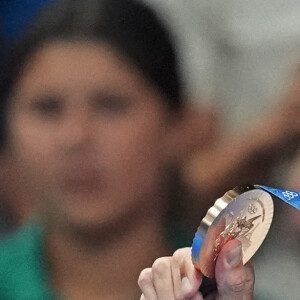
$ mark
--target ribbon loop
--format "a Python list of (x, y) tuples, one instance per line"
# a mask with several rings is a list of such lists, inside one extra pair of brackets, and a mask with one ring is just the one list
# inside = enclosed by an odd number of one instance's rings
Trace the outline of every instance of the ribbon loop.
[(282, 200), (286, 203), (290, 205), (299, 210), (300, 210), (300, 192), (287, 190), (278, 189), (265, 186), (261, 185), (257, 185), (255, 186), (266, 191), (272, 194)]

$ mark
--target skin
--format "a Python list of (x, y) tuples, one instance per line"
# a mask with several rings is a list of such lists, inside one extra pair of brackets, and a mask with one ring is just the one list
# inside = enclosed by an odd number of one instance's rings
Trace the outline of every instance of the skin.
[(63, 215), (58, 221), (71, 223), (75, 226), (82, 224), (92, 227), (109, 222), (125, 212), (133, 211), (147, 204), (154, 191), (158, 193), (161, 181), (161, 164), (165, 161), (164, 144), (170, 125), (168, 112), (158, 92), (142, 79), (139, 73), (114, 54), (109, 48), (92, 44), (82, 44), (74, 45), (60, 42), (51, 44), (38, 51), (24, 71), (16, 87), (9, 113), (10, 143), (12, 151), (30, 185), (41, 188), (36, 191), (40, 197), (43, 188), (46, 200), (44, 204), (47, 210), (52, 210), (57, 214)]
[[(181, 300), (185, 299), (200, 300), (204, 299), (199, 289), (203, 279), (202, 274), (194, 268), (191, 258), (191, 251), (189, 247), (177, 250), (171, 257), (161, 257), (154, 262), (151, 268), (144, 269), (140, 274), (138, 282), (142, 292), (140, 300), (161, 300), (165, 299), (174, 300)], [(254, 271), (252, 265), (249, 263), (244, 266), (242, 262), (242, 256), (241, 245), (238, 240), (233, 240), (225, 245), (220, 253), (216, 265), (216, 279), (217, 289), (205, 297), (206, 300), (250, 300), (254, 299), (253, 291), (254, 289)]]
[[(47, 252), (50, 262), (50, 280), (57, 289), (71, 299), (97, 299), (100, 295), (106, 299), (134, 298), (138, 291), (136, 283), (139, 271), (157, 256), (168, 253), (162, 237), (163, 191), (165, 176), (164, 168), (172, 150), (169, 141), (175, 127), (175, 119), (158, 90), (149, 82), (127, 61), (116, 54), (108, 45), (89, 42), (65, 42), (57, 41), (46, 44), (29, 59), (14, 89), (8, 113), (9, 150), (23, 180), (22, 184), (30, 195), (40, 204), (39, 210), (46, 222), (47, 234), (46, 238)], [(135, 264), (127, 258), (135, 256)], [(110, 267), (117, 262), (118, 269)], [(89, 274), (84, 280), (81, 274)]]

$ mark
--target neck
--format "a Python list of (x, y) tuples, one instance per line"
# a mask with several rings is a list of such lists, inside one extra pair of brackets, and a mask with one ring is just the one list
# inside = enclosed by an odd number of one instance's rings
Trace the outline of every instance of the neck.
[[(161, 217), (154, 218), (152, 214), (133, 216), (131, 224), (117, 228), (116, 238), (110, 238), (107, 243), (104, 239), (101, 247), (101, 243), (88, 243), (84, 246), (85, 240), (76, 238), (73, 234), (68, 236), (62, 231), (56, 230), (49, 232), (47, 241), (49, 250), (48, 254), (50, 262), (50, 271), (52, 282), (55, 288), (69, 299), (139, 299), (139, 292), (137, 284), (138, 275), (142, 269), (151, 266), (155, 258), (165, 255), (171, 255), (164, 242), (161, 221)], [(107, 240), (107, 232), (103, 238)], [(111, 230), (110, 235), (115, 235)]]

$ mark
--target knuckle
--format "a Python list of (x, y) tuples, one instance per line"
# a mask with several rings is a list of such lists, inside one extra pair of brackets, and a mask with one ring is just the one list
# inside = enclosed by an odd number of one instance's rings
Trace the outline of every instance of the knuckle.
[(151, 268), (147, 268), (147, 269), (142, 270), (140, 274), (138, 279), (138, 283), (139, 287), (143, 287), (147, 285), (152, 284), (152, 272)]
[(241, 282), (240, 282), (230, 285), (230, 290), (233, 294), (238, 295), (240, 295), (244, 293), (245, 287), (245, 282), (243, 281)]
[(179, 261), (181, 260), (184, 255), (185, 252), (183, 250), (185, 249), (180, 249), (176, 250), (173, 254), (173, 259)]
[(248, 294), (252, 292), (253, 292), (254, 282), (254, 276), (250, 276), (250, 277), (245, 273), (243, 274), (241, 276), (241, 273), (238, 277), (232, 278), (232, 279), (229, 283), (229, 291), (236, 295), (241, 295)]
[(170, 257), (163, 257), (158, 259), (153, 263), (152, 268), (153, 272), (158, 276), (162, 276), (167, 272), (170, 270)]
[(183, 248), (175, 251), (172, 257), (172, 263), (174, 266), (179, 267), (181, 265), (182, 265), (187, 262), (191, 255), (190, 252), (191, 252), (190, 248)]
[(174, 260), (175, 259), (180, 260), (191, 252), (191, 249), (189, 248), (181, 248), (177, 250), (173, 253)]

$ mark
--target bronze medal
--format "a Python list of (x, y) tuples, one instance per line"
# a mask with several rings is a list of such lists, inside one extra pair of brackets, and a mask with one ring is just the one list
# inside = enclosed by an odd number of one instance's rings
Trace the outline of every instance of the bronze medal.
[(260, 189), (255, 189), (254, 186), (245, 186), (236, 188), (227, 192), (224, 196), (216, 200), (214, 206), (209, 209), (206, 215), (202, 220), (194, 239), (192, 250), (192, 259), (195, 267), (201, 271), (203, 275), (210, 278), (214, 277), (215, 264), (222, 247), (228, 242), (233, 239), (238, 239), (242, 242), (243, 260), (244, 265), (253, 256), (260, 246), (265, 238), (271, 225), (274, 210), (272, 197), (266, 192)]

